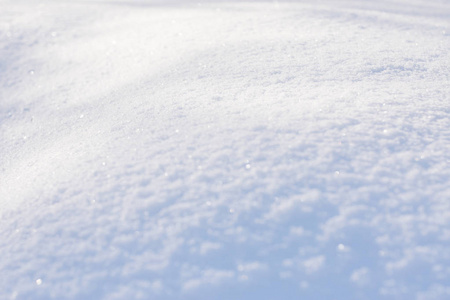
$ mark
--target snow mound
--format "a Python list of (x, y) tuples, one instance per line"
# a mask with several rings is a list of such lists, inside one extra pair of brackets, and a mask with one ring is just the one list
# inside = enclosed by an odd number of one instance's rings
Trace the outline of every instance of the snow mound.
[(450, 299), (450, 65), (450, 3), (446, 1), (247, 1), (61, 1), (3, 0), (0, 4), (0, 271), (0, 299), (421, 299)]

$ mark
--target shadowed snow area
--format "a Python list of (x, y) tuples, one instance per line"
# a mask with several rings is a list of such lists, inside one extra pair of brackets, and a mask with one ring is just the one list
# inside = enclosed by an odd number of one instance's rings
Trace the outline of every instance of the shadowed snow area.
[(442, 0), (386, 1), (147, 1), (64, 1), (0, 0), (0, 299), (155, 299), (162, 300), (257, 299), (409, 299), (450, 299), (450, 2)]

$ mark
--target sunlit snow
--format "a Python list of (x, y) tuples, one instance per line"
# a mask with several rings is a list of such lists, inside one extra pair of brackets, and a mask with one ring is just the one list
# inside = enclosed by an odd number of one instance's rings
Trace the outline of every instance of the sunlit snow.
[(351, 0), (258, 1), (118, 0), (0, 0), (0, 299), (155, 299), (160, 300), (259, 299), (403, 299), (450, 299), (450, 2), (445, 0), (379, 1)]

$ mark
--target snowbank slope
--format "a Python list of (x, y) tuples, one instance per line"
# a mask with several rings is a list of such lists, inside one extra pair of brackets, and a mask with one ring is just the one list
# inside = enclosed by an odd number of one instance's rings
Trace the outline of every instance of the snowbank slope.
[(450, 295), (450, 84), (450, 4), (445, 1), (352, 1), (253, 2), (134, 1), (2, 1), (0, 7), (0, 299), (295, 299), (448, 299)]

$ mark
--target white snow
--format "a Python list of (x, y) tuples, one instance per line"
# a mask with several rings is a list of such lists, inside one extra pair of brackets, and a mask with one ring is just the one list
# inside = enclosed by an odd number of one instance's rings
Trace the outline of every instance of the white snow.
[(0, 0), (0, 299), (359, 299), (450, 299), (450, 2), (445, 0), (379, 1), (349, 0), (260, 1), (48, 0)]

